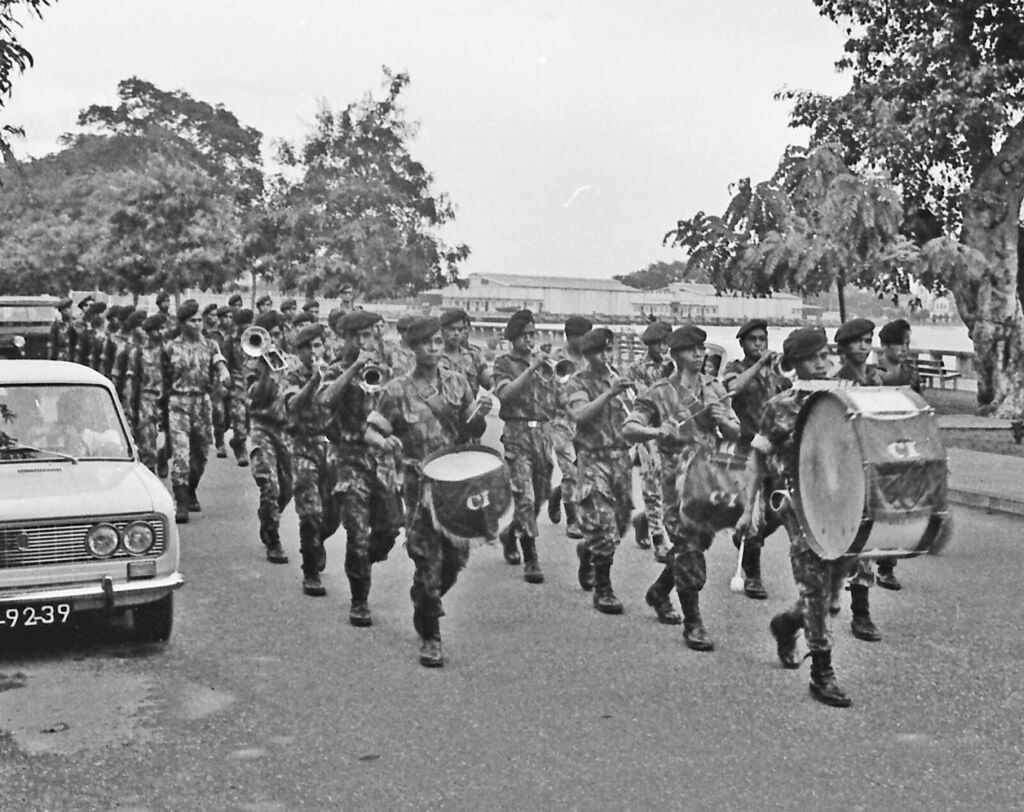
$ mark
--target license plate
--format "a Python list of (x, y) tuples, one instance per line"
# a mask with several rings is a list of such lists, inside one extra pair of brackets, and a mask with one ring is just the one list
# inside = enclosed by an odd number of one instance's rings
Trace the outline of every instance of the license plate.
[(13, 629), (47, 626), (64, 625), (69, 621), (72, 613), (72, 605), (68, 603), (57, 603), (53, 604), (33, 604), (8, 606), (0, 609), (0, 628)]

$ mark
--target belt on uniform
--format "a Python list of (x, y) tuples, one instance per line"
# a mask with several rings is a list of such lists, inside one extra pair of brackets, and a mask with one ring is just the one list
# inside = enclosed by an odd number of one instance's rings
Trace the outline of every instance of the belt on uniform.
[(198, 397), (203, 396), (208, 393), (204, 391), (195, 390), (183, 391), (172, 390), (170, 393), (171, 396), (192, 397)]
[(548, 423), (546, 420), (536, 420), (521, 418), (506, 418), (504, 422), (508, 423), (512, 422), (525, 425), (529, 428), (537, 428)]

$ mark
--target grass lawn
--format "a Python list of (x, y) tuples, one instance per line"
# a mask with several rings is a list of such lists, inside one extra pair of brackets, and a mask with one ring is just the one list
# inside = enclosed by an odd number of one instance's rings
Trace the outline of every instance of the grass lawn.
[[(961, 448), (976, 451), (1015, 456), (1024, 457), (1024, 444), (1015, 444), (1011, 430), (1005, 429), (942, 429), (942, 438), (947, 448)], [(963, 414), (974, 414), (977, 406), (975, 393), (945, 389), (926, 389), (923, 394), (938, 415)]]

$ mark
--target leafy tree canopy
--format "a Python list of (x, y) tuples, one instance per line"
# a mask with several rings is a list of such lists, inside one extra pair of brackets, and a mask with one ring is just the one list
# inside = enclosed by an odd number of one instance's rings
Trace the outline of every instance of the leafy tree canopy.
[[(22, 6), (31, 14), (41, 18), (43, 9), (51, 4), (51, 0), (0, 0), (0, 109), (4, 106), (12, 92), (14, 75), (22, 73), (34, 64), (32, 54), (20, 42), (17, 35), (21, 25), (15, 18), (15, 10)], [(23, 134), (22, 128), (7, 123), (0, 130), (0, 152), (6, 161), (12, 161), (12, 156), (8, 136)]]
[(702, 270), (695, 271), (691, 269), (686, 261), (677, 261), (673, 262), (655, 262), (642, 269), (626, 274), (618, 275), (614, 278), (622, 283), (635, 288), (646, 290), (654, 290), (663, 288), (675, 282), (687, 281), (705, 283), (710, 280)]

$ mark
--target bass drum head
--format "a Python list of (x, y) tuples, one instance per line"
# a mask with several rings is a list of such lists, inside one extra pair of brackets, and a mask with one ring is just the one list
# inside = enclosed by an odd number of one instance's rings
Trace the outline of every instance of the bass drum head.
[(804, 406), (808, 411), (803, 420), (798, 442), (798, 457), (797, 506), (812, 545), (824, 559), (835, 559), (845, 555), (853, 542), (861, 525), (865, 505), (866, 489), (862, 451), (846, 406), (838, 397), (823, 393)]

